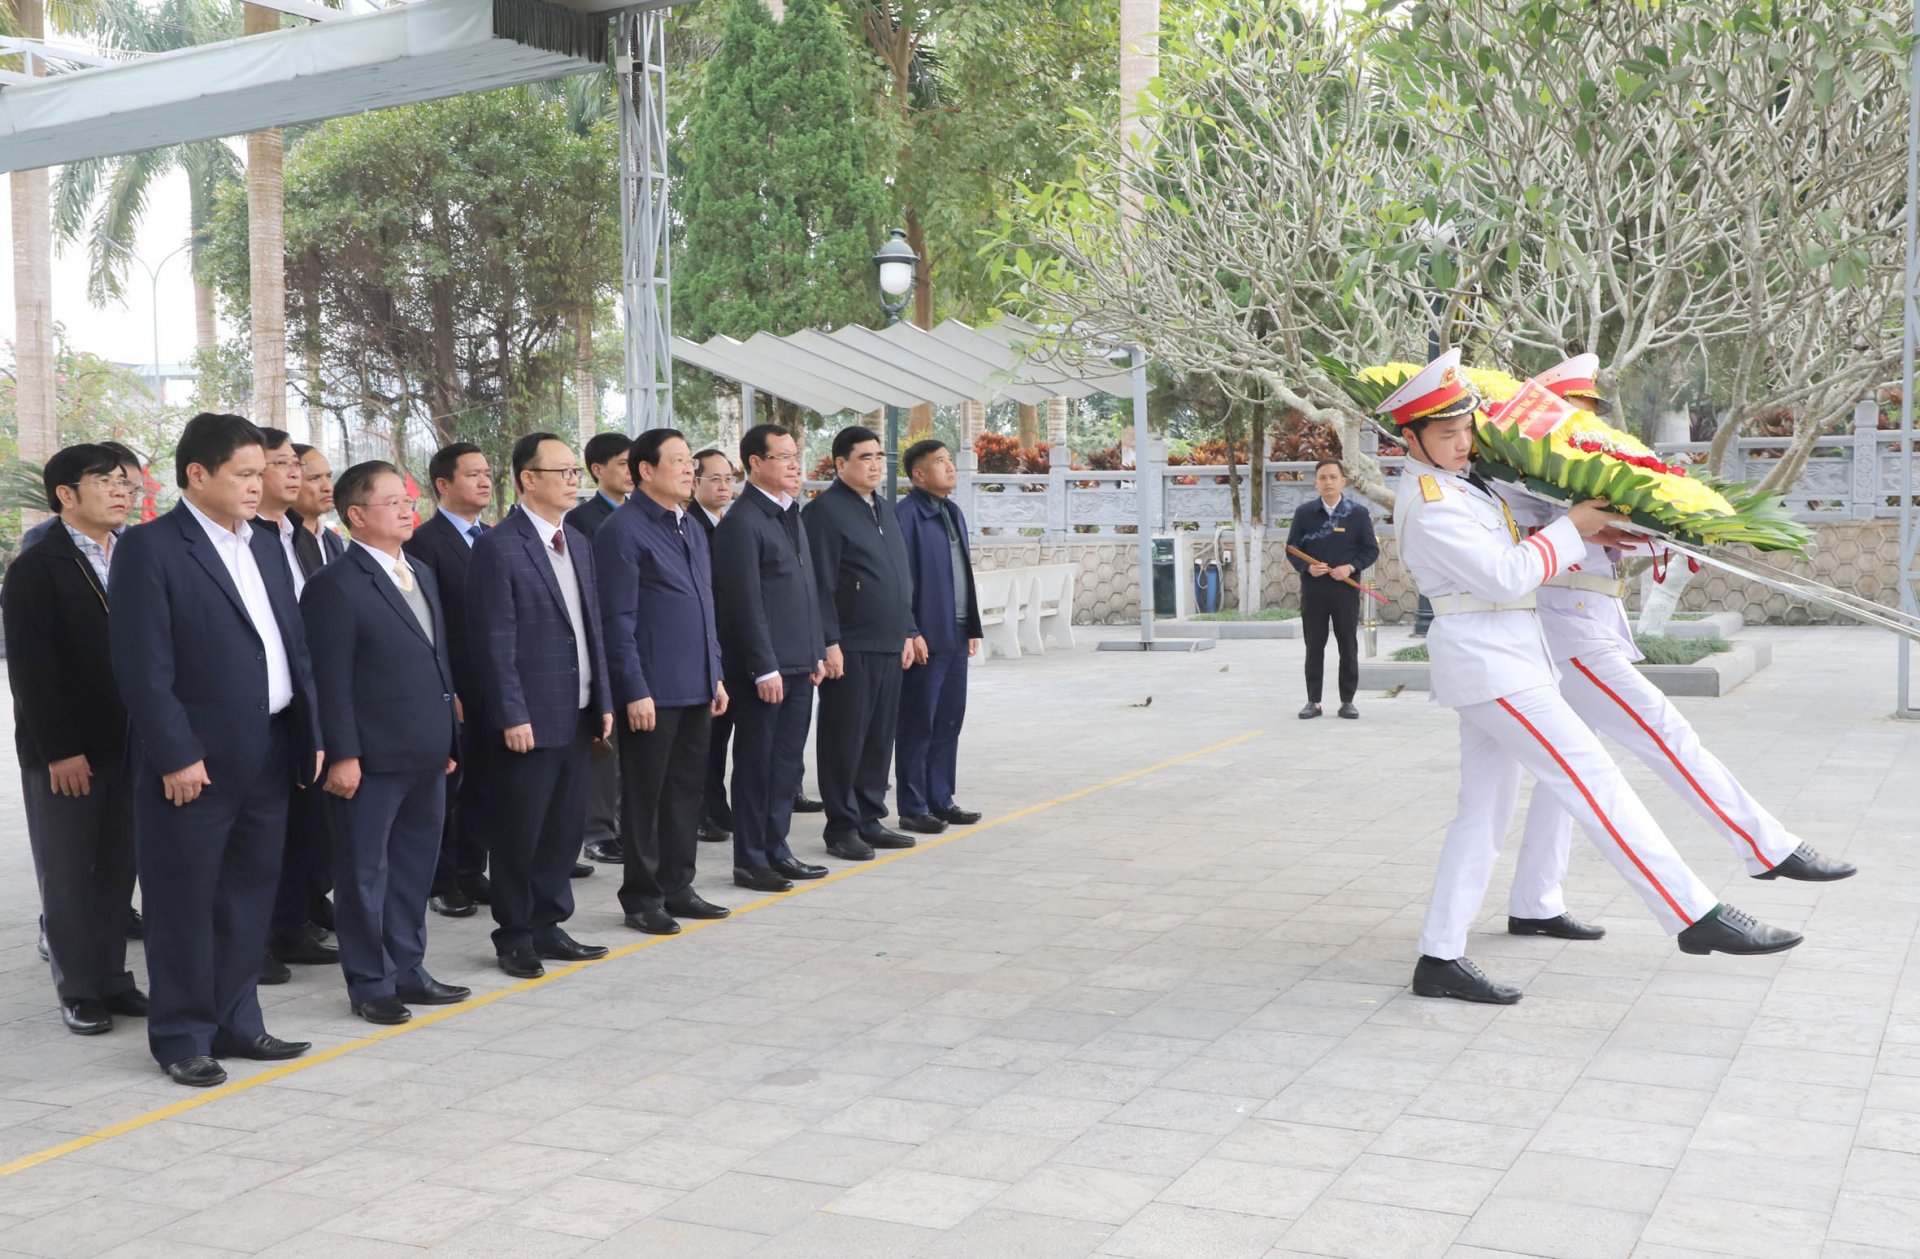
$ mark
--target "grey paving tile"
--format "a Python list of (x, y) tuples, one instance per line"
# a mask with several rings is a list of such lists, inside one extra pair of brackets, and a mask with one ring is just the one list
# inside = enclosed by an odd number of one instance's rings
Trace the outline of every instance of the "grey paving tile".
[(92, 1256), (127, 1242), (139, 1241), (185, 1214), (181, 1209), (171, 1206), (109, 1198), (87, 1200), (46, 1213), (0, 1232), (0, 1249), (21, 1254), (50, 1257)]
[(270, 1186), (231, 1198), (180, 1219), (149, 1234), (149, 1240), (187, 1243), (251, 1253), (304, 1233), (353, 1208), (354, 1203), (286, 1192)]
[(1828, 1237), (1837, 1242), (1870, 1245), (1894, 1249), (1902, 1247), (1912, 1248), (1920, 1234), (1920, 1203), (1911, 1194), (1897, 1197), (1864, 1194), (1848, 1190), (1841, 1194), (1834, 1209)]
[(1281, 1237), (1282, 1250), (1347, 1259), (1440, 1259), (1468, 1220), (1463, 1216), (1324, 1197), (1307, 1210)]
[(1357, 1157), (1326, 1191), (1329, 1197), (1466, 1216), (1473, 1214), (1501, 1180), (1501, 1172), (1493, 1169), (1368, 1154)]
[(821, 1213), (813, 1215), (795, 1227), (769, 1239), (751, 1252), (755, 1259), (893, 1259), (919, 1255), (940, 1235), (934, 1230), (864, 1217)]
[(1335, 1180), (1331, 1173), (1273, 1164), (1242, 1163), (1218, 1158), (1204, 1158), (1158, 1194), (1158, 1201), (1285, 1220), (1299, 1215)]
[(1116, 1225), (1124, 1222), (1166, 1187), (1170, 1178), (1112, 1170), (1056, 1164), (1039, 1167), (1003, 1192), (991, 1205), (1003, 1211), (1050, 1215)]
[(470, 1225), (475, 1218), (487, 1216), (507, 1200), (456, 1186), (409, 1184), (371, 1202), (358, 1205), (320, 1225), (319, 1231), (420, 1247), (441, 1244)]
[(909, 1143), (892, 1142), (806, 1131), (783, 1140), (740, 1166), (743, 1172), (845, 1187), (856, 1185), (921, 1148)]
[(1126, 1171), (1166, 1177), (1177, 1177), (1195, 1164), (1217, 1144), (1219, 1138), (1209, 1133), (1181, 1132), (1111, 1123), (1094, 1125), (1051, 1157), (1059, 1163)]
[(676, 1199), (676, 1191), (586, 1176), (575, 1176), (543, 1185), (539, 1190), (495, 1211), (490, 1219), (508, 1227), (594, 1239), (608, 1239), (652, 1215)]
[(1560, 1259), (1630, 1259), (1647, 1219), (1644, 1215), (1561, 1201), (1545, 1201), (1497, 1194), (1484, 1202), (1457, 1237), (1462, 1243)]
[(1137, 1259), (1261, 1259), (1288, 1226), (1280, 1219), (1156, 1202), (1148, 1205), (1104, 1242), (1097, 1253)]
[(1663, 1200), (1653, 1213), (1642, 1236), (1644, 1242), (1704, 1249), (1723, 1254), (1801, 1255), (1817, 1253), (1826, 1237), (1828, 1214), (1701, 1197)]
[(1531, 1130), (1497, 1125), (1405, 1114), (1391, 1123), (1369, 1147), (1371, 1153), (1432, 1161), (1458, 1163), (1500, 1169), (1510, 1166), (1532, 1137)]
[(765, 1243), (767, 1239), (764, 1234), (713, 1227), (654, 1217), (640, 1221), (582, 1253), (597, 1259), (632, 1259), (636, 1256), (699, 1256), (703, 1259), (737, 1259)]
[(660, 1218), (772, 1235), (797, 1224), (836, 1196), (838, 1187), (738, 1172), (723, 1173), (658, 1210)]
[(824, 1209), (830, 1213), (859, 1216), (934, 1229), (951, 1229), (1007, 1189), (1005, 1184), (991, 1180), (961, 1177), (939, 1173), (899, 1168), (884, 1170), (828, 1202)]

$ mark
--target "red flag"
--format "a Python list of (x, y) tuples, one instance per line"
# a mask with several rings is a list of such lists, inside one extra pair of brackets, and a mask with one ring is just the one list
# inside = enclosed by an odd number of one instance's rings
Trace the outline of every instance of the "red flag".
[(149, 469), (143, 469), (143, 479), (140, 518), (141, 523), (151, 523), (157, 516), (156, 496), (162, 487), (159, 481), (155, 479)]
[[(420, 497), (420, 492), (416, 482), (409, 472), (403, 471), (405, 492), (409, 500), (417, 504)], [(414, 528), (418, 528), (421, 522), (417, 506), (413, 516)]]
[(1499, 413), (1498, 421), (1502, 427), (1515, 427), (1521, 437), (1533, 440), (1543, 440), (1572, 417), (1577, 410), (1535, 380), (1528, 380)]

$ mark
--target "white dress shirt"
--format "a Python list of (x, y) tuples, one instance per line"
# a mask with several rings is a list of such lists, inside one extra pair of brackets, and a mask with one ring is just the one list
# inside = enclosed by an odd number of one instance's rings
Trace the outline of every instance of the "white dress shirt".
[(720, 522), (720, 517), (704, 507), (704, 505), (700, 505), (700, 509), (706, 517), (709, 523), (713, 526), (717, 527)]
[(304, 588), (305, 580), (300, 562), (294, 547), (295, 527), (289, 516), (283, 514), (277, 523), (277, 533), (280, 546), (286, 556), (293, 582), (295, 597), (299, 598)]
[(573, 634), (577, 657), (579, 688), (579, 706), (584, 710), (592, 700), (592, 674), (584, 622), (581, 590), (570, 554), (563, 554), (553, 549), (554, 538), (562, 534), (563, 522), (548, 522), (523, 505), (522, 509), (540, 537), (543, 549), (559, 584)]
[(242, 521), (240, 534), (217, 524), (188, 499), (183, 498), (190, 512), (202, 527), (233, 581), (249, 619), (263, 647), (268, 673), (267, 703), (269, 713), (277, 714), (287, 709), (293, 699), (293, 685), (288, 655), (262, 576), (250, 545), (253, 530), (250, 523)]

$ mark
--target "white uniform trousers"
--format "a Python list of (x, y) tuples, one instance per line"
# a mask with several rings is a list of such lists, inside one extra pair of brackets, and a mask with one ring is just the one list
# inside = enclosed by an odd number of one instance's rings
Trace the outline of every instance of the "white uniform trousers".
[(1665, 930), (1674, 935), (1715, 907), (1718, 898), (1687, 868), (1595, 736), (1553, 686), (1542, 686), (1461, 708), (1462, 764), (1458, 811), (1444, 842), (1432, 898), (1420, 938), (1421, 953), (1448, 961), (1465, 955), (1468, 931), (1476, 918), (1516, 802), (1521, 771), (1536, 779), (1536, 793), (1551, 794), (1568, 814), (1578, 819), (1592, 842), (1644, 900)]
[[(1592, 729), (1639, 757), (1731, 844), (1753, 875), (1766, 872), (1792, 852), (1801, 841), (1759, 804), (1723, 764), (1702, 746), (1690, 723), (1620, 649), (1596, 648), (1563, 663), (1560, 690), (1570, 707)], [(1573, 821), (1552, 793), (1536, 791), (1530, 803), (1508, 909), (1516, 918), (1552, 918), (1566, 911), (1561, 886), (1567, 867)]]

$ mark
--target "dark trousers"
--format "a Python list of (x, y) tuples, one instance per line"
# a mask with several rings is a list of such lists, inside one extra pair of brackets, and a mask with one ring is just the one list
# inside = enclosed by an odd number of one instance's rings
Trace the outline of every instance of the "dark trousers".
[(28, 836), (40, 897), (56, 993), (62, 1002), (106, 998), (133, 989), (134, 980), (126, 965), (127, 908), (135, 880), (131, 780), (125, 763), (93, 764), (87, 796), (69, 797), (53, 793), (46, 766), (21, 769)]
[(136, 858), (145, 915), (145, 951), (150, 987), (149, 1040), (154, 1059), (164, 1065), (194, 1056), (222, 1052), (265, 1034), (256, 988), (277, 885), (291, 779), (288, 720), (284, 714), (269, 722), (266, 749), (249, 779), (230, 764), (208, 763), (212, 785), (188, 805), (177, 807), (165, 799), (159, 771), (136, 756), (134, 803)]
[(332, 839), (337, 941), (350, 1000), (357, 1002), (395, 994), (398, 986), (423, 986), (427, 976), (422, 966), (426, 942), (425, 916), (441, 838), (448, 775), (440, 768), (406, 773), (364, 773), (354, 797), (323, 796)]
[(619, 840), (622, 834), (622, 812), (621, 759), (616, 750), (596, 743), (590, 747), (586, 775), (583, 841)]
[[(490, 758), (501, 738), (497, 731), (490, 735), (476, 722), (463, 723), (460, 732), (461, 762), (447, 785), (445, 814), (432, 891), (437, 895), (478, 881), (487, 871), (489, 844), (486, 795)], [(501, 746), (499, 755), (507, 755)]]
[(618, 898), (625, 914), (660, 908), (689, 889), (693, 880), (712, 717), (708, 705), (657, 708), (654, 730), (632, 732), (619, 717), (619, 756), (622, 790), (624, 875)]
[(784, 698), (777, 706), (762, 702), (750, 676), (726, 679), (734, 720), (734, 756), (731, 782), (735, 866), (768, 869), (774, 861), (794, 859), (787, 841), (794, 800), (803, 777), (806, 737), (811, 723), (814, 688), (805, 673), (783, 674)]
[(1357, 635), (1361, 596), (1357, 590), (1331, 580), (1306, 577), (1301, 582), (1301, 608), (1306, 654), (1305, 673), (1308, 702), (1319, 703), (1322, 696), (1325, 648), (1330, 624), (1338, 647), (1338, 685), (1341, 703), (1351, 703), (1357, 690), (1359, 670)]
[(307, 926), (320, 922), (317, 902), (324, 902), (332, 886), (332, 841), (320, 784), (294, 789), (290, 793), (285, 842), (269, 934), (270, 945), (291, 945), (298, 942)]
[(910, 816), (952, 806), (957, 772), (957, 749), (966, 709), (969, 660), (964, 648), (930, 653), (928, 661), (904, 672), (901, 682), (896, 750), (896, 793), (900, 815)]
[(498, 745), (486, 752), (488, 784), (485, 797), (489, 817), (492, 913), (497, 925), (492, 937), (498, 953), (532, 948), (537, 940), (551, 939), (574, 911), (570, 874), (582, 842), (588, 746), (601, 730), (600, 714), (584, 709), (573, 739), (565, 745), (517, 753), (507, 750), (498, 731), (490, 736)]
[(844, 652), (844, 676), (823, 682), (820, 688), (820, 713), (816, 747), (816, 771), (827, 816), (825, 836), (828, 840), (873, 831), (888, 814), (887, 794), (903, 677), (899, 652)]
[[(732, 706), (727, 712), (712, 720), (703, 801), (703, 813), (706, 820), (726, 831), (733, 830), (733, 815), (727, 787), (727, 756), (734, 723)], [(736, 705), (739, 698), (730, 691), (730, 700)]]

